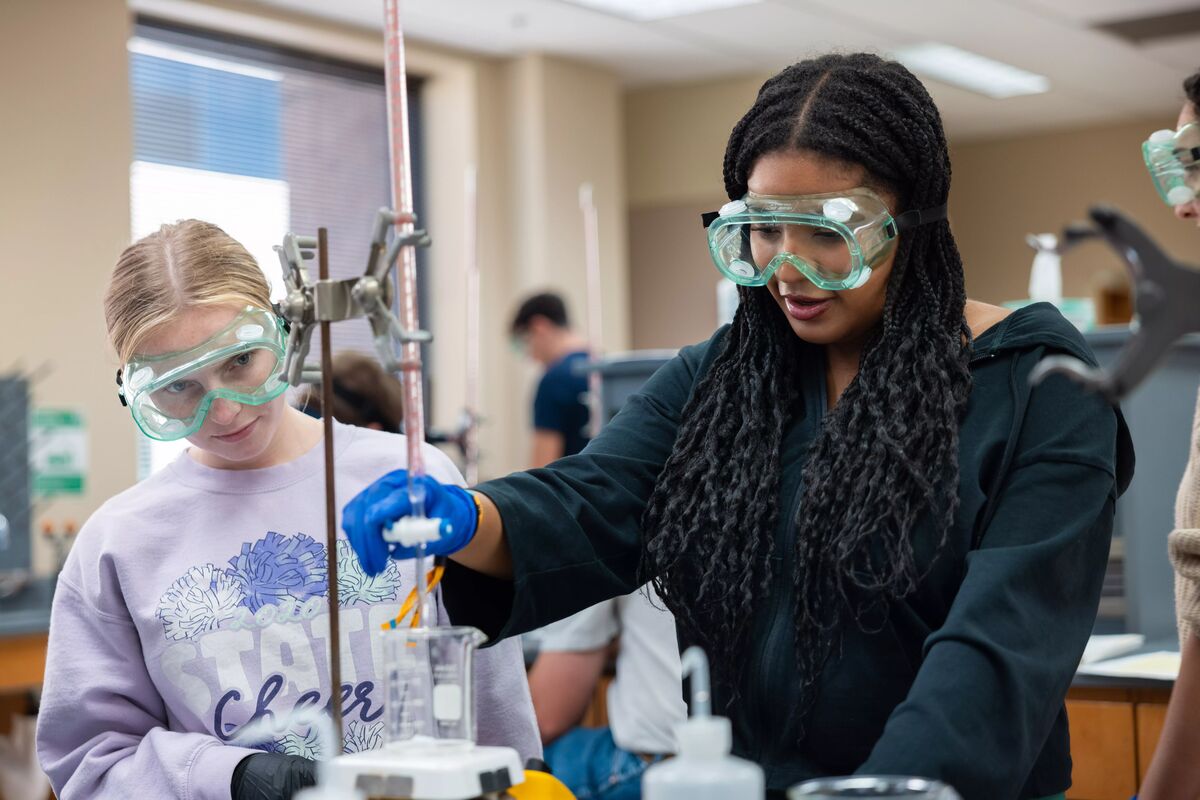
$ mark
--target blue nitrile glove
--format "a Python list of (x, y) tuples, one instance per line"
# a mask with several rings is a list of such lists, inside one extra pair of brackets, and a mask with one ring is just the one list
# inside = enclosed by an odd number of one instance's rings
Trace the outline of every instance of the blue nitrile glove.
[[(342, 527), (365, 572), (373, 577), (386, 569), (389, 558), (403, 559), (416, 557), (416, 548), (384, 540), (385, 531), (402, 518), (411, 516), (412, 508), (408, 493), (408, 472), (402, 469), (391, 472), (377, 480), (362, 491), (345, 506), (342, 517)], [(425, 490), (425, 516), (440, 519), (439, 538), (426, 544), (426, 555), (445, 556), (457, 552), (469, 543), (476, 532), (478, 521), (478, 510), (471, 493), (457, 486), (444, 484), (426, 475), (417, 480)]]

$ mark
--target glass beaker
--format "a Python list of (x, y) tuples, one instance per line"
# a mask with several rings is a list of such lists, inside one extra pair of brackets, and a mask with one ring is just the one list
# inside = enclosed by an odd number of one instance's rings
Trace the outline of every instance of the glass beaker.
[(832, 800), (836, 798), (873, 798), (881, 800), (961, 800), (958, 794), (950, 787), (942, 783), (921, 778), (900, 776), (847, 776), (806, 781), (788, 790), (788, 800)]
[(397, 628), (383, 632), (388, 684), (385, 713), (388, 721), (388, 742), (395, 743), (413, 740), (440, 743), (473, 744), (476, 737), (473, 697), (473, 655), (476, 648), (486, 640), (486, 636), (476, 628), (464, 626), (425, 628)]

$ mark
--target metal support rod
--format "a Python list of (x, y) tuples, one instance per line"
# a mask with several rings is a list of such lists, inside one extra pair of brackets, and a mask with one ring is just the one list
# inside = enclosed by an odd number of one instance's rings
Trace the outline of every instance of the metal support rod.
[[(330, 635), (329, 640), (331, 693), (330, 710), (336, 740), (339, 749), (343, 740), (343, 718), (340, 663), (341, 658), (338, 590), (337, 537), (337, 514), (335, 484), (333, 428), (333, 377), (330, 332), (332, 324), (328, 321), (321, 321), (321, 385), (325, 480), (327, 568)], [(319, 280), (329, 280), (327, 229), (323, 227), (318, 229)]]
[[(413, 231), (413, 189), (411, 179), (407, 85), (403, 39), (399, 13), (399, 0), (385, 0), (385, 81), (391, 174), (392, 206), (397, 215), (395, 236), (408, 237)], [(426, 517), (424, 489), (419, 480), (426, 474), (422, 451), (425, 435), (421, 349), (419, 342), (408, 340), (401, 344), (400, 370), (405, 391), (404, 420), (407, 448), (408, 490), (414, 518)], [(416, 252), (412, 244), (401, 247), (399, 269), (399, 316), (402, 329), (412, 332), (420, 330), (417, 302)], [(436, 623), (436, 618), (427, 593), (425, 545), (417, 546), (416, 571), (421, 624), (427, 626)]]
[(589, 418), (589, 438), (596, 438), (602, 426), (601, 377), (597, 363), (603, 353), (602, 336), (602, 298), (600, 258), (598, 236), (598, 214), (594, 200), (592, 183), (586, 182), (580, 185), (579, 198), (584, 225), (585, 256), (588, 315), (588, 336), (592, 367), (588, 374)]

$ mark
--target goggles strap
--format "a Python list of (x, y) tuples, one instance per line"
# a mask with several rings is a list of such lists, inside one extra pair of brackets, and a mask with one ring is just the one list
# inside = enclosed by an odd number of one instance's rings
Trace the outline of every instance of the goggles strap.
[(116, 372), (116, 384), (118, 387), (118, 397), (122, 407), (127, 407), (128, 403), (126, 399), (123, 384), (122, 369), (118, 368)]
[(291, 330), (291, 323), (283, 312), (281, 303), (277, 302), (271, 302), (271, 308), (281, 325), (284, 332), (290, 334)]
[(897, 233), (930, 223), (947, 219), (947, 203), (938, 206), (920, 210), (910, 210), (901, 214), (893, 220), (894, 226)]
[[(919, 210), (911, 210), (903, 213), (893, 220), (896, 233), (929, 223), (943, 220), (947, 218), (947, 203), (938, 206)], [(719, 212), (701, 213), (702, 226), (706, 229), (721, 216)]]

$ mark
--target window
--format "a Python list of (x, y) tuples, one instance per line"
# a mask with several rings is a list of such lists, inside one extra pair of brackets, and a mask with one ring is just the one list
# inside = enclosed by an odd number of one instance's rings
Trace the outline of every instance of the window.
[[(131, 88), (134, 118), (134, 157), (130, 172), (132, 239), (152, 233), (163, 223), (191, 217), (213, 222), (244, 244), (265, 271), (277, 300), (283, 293), (281, 269), (273, 248), (287, 231), (314, 235), (319, 225), (329, 229), (331, 278), (350, 277), (364, 272), (375, 210), (391, 203), (383, 71), (345, 64), (262, 45), (142, 22), (129, 43)], [(158, 443), (140, 435), (139, 477), (144, 477), (175, 457), (187, 442)], [(367, 321), (351, 320), (335, 326), (333, 348), (373, 352)], [(410, 79), (409, 95), (414, 165), (419, 163), (419, 85)], [(319, 333), (314, 336), (310, 360), (319, 357)], [(420, 210), (420, 175), (413, 175)]]

